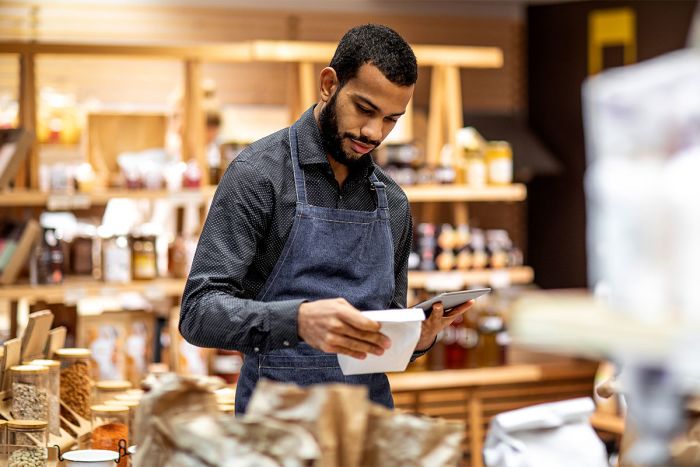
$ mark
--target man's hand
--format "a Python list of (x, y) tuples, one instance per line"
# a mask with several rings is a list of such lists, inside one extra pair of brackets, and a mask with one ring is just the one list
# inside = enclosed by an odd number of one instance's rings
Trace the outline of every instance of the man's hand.
[(298, 334), (309, 345), (324, 352), (344, 354), (357, 358), (364, 359), (367, 353), (382, 355), (385, 349), (389, 348), (391, 343), (389, 338), (379, 332), (381, 324), (365, 317), (344, 299), (337, 299), (328, 299), (302, 303), (298, 313)]
[(420, 351), (428, 349), (433, 342), (440, 331), (447, 327), (460, 315), (464, 314), (474, 303), (474, 299), (452, 309), (447, 313), (444, 312), (443, 304), (439, 302), (432, 305), (432, 310), (430, 315), (426, 320), (422, 322), (421, 333), (418, 343), (416, 347), (416, 351)]

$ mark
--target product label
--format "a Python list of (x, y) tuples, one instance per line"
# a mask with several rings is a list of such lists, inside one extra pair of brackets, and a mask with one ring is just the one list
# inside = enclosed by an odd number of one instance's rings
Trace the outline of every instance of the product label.
[(512, 159), (502, 157), (500, 158), (496, 158), (490, 161), (489, 166), (489, 182), (496, 184), (512, 184), (513, 174)]

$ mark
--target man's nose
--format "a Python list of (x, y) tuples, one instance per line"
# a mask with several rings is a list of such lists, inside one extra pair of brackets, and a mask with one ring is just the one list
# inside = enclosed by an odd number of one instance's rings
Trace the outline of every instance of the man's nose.
[(374, 142), (378, 142), (382, 140), (382, 118), (371, 118), (367, 122), (363, 127), (361, 131), (362, 136)]

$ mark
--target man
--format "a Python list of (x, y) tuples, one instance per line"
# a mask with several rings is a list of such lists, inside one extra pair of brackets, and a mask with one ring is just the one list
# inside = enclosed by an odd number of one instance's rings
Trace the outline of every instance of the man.
[[(344, 376), (339, 368), (336, 353), (365, 358), (367, 353), (379, 355), (392, 344), (380, 331), (380, 324), (366, 318), (358, 311), (406, 307), (407, 261), (411, 246), (412, 230), (409, 202), (399, 186), (375, 166), (370, 153), (384, 140), (404, 112), (412, 96), (417, 76), (417, 63), (411, 48), (396, 32), (384, 26), (366, 25), (350, 29), (341, 40), (329, 66), (320, 73), (320, 101), (294, 124), (249, 146), (228, 168), (216, 192), (199, 243), (183, 297), (179, 331), (193, 345), (238, 350), (246, 354), (237, 388), (236, 413), (243, 414), (259, 377), (305, 385), (333, 382), (367, 385), (371, 400), (393, 408), (388, 380), (384, 374)], [(469, 302), (444, 317), (442, 306), (437, 304), (424, 324), (415, 356), (425, 352), (434, 343), (437, 333), (470, 307)]]

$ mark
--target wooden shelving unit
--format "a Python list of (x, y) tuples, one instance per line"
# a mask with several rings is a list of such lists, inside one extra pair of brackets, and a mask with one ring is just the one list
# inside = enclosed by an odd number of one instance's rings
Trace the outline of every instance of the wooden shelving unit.
[(425, 288), (435, 290), (446, 290), (451, 289), (458, 290), (470, 284), (482, 284), (487, 285), (494, 282), (518, 285), (528, 284), (532, 283), (534, 276), (534, 272), (532, 268), (525, 266), (510, 268), (443, 272), (439, 271), (409, 271), (408, 280), (408, 284), (409, 288)]
[[(156, 190), (139, 190), (117, 189), (98, 190), (87, 193), (78, 192), (70, 193), (47, 193), (36, 190), (20, 189), (0, 192), (0, 207), (21, 206), (44, 207), (50, 210), (67, 209), (83, 209), (95, 205), (104, 205), (112, 198), (146, 199), (150, 200), (165, 199), (202, 202), (211, 199), (217, 186), (207, 186), (199, 189), (184, 189), (180, 191)], [(403, 188), (410, 202), (414, 203), (445, 202), (519, 202), (526, 199), (526, 187), (522, 183), (503, 186), (487, 186), (475, 188), (465, 185), (438, 185), (408, 186)]]
[(499, 367), (428, 372), (408, 372), (389, 375), (396, 407), (411, 412), (465, 422), (466, 434), (463, 446), (465, 456), (472, 467), (483, 467), (482, 455), (484, 440), (491, 419), (499, 413), (538, 404), (580, 397), (588, 397), (592, 394), (594, 377), (597, 367), (596, 363), (582, 361), (578, 364), (511, 365)]

